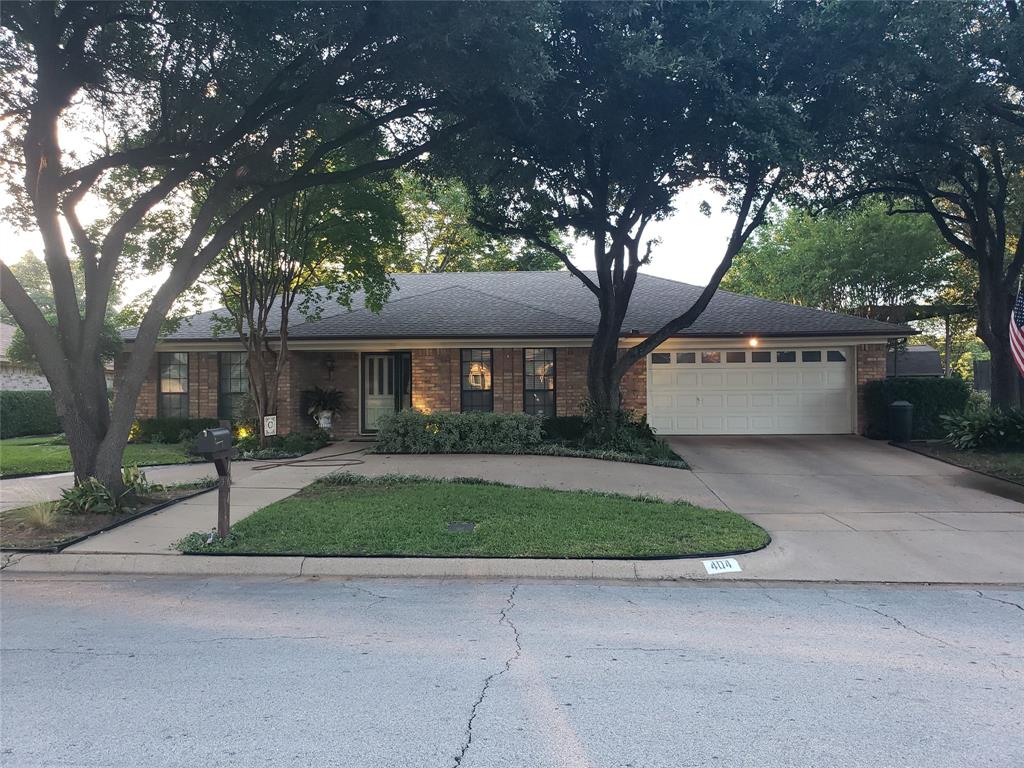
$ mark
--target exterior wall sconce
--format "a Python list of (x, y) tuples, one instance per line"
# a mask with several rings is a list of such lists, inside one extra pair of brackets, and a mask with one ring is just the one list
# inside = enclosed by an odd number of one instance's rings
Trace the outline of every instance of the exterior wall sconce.
[(757, 347), (759, 344), (759, 340), (755, 337), (751, 337), (748, 342), (750, 347)]
[(327, 373), (328, 380), (333, 380), (333, 375), (336, 365), (333, 355), (328, 354), (324, 356), (322, 364)]

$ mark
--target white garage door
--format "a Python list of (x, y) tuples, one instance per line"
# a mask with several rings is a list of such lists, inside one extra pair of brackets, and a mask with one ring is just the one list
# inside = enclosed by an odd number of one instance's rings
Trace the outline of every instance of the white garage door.
[(648, 420), (658, 433), (670, 435), (701, 434), (837, 434), (853, 432), (853, 351), (844, 347), (822, 347), (810, 349), (764, 349), (678, 350), (653, 352), (648, 359)]

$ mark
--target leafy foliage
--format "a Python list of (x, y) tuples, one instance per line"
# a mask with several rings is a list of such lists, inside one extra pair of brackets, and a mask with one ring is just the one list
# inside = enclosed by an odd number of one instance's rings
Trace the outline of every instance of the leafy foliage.
[(736, 257), (732, 268), (723, 280), (722, 288), (735, 292), (832, 311), (849, 311), (879, 305), (896, 305), (937, 299), (941, 291), (953, 282), (956, 261), (929, 217), (920, 215), (890, 215), (884, 199), (872, 198), (855, 207), (840, 209), (816, 216), (794, 208), (764, 226)]
[(946, 430), (946, 440), (959, 450), (974, 450), (978, 449), (1003, 451), (1024, 449), (1024, 409), (1005, 409), (984, 406), (971, 408), (961, 413), (943, 415), (942, 420)]
[(864, 388), (864, 406), (866, 410), (866, 436), (874, 438), (889, 437), (888, 407), (893, 401), (904, 400), (913, 404), (913, 439), (934, 439), (943, 437), (947, 432), (941, 416), (963, 412), (970, 400), (972, 390), (965, 382), (957, 378), (894, 377), (868, 382)]
[(430, 178), (410, 172), (399, 174), (401, 189), (401, 209), (404, 222), (402, 247), (390, 265), (393, 272), (486, 271), (523, 271), (559, 269), (562, 262), (552, 253), (520, 238), (486, 233), (474, 224), (472, 217), (472, 198), (463, 183), (454, 178)]
[(135, 466), (129, 466), (122, 469), (122, 491), (114, 492), (95, 478), (89, 478), (62, 492), (61, 498), (57, 504), (57, 511), (63, 514), (76, 515), (112, 515), (119, 514), (136, 505), (140, 499), (154, 492), (163, 491), (163, 486), (149, 482), (144, 472)]
[(405, 410), (383, 417), (378, 423), (376, 452), (384, 453), (527, 453), (542, 442), (541, 418), (520, 413), (424, 413), (412, 410)]
[(44, 435), (60, 432), (62, 428), (56, 412), (54, 400), (51, 391), (20, 391), (0, 390), (0, 439), (28, 435)]
[(334, 388), (328, 388), (314, 387), (309, 396), (309, 406), (307, 412), (310, 416), (315, 416), (320, 413), (326, 411), (333, 415), (342, 412), (344, 405), (344, 397), (342, 392)]
[(317, 429), (307, 432), (293, 432), (283, 436), (268, 436), (265, 446), (261, 447), (259, 440), (254, 434), (237, 440), (235, 445), (243, 459), (255, 460), (299, 457), (320, 449), (329, 444), (331, 439), (330, 435), (326, 430)]

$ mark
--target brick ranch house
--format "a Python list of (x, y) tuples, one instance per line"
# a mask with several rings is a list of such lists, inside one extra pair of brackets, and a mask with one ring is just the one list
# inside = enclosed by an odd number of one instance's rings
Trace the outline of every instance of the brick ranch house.
[[(288, 362), (279, 387), (278, 433), (312, 427), (307, 411), (309, 389), (334, 387), (344, 395), (344, 410), (333, 420), (335, 437), (372, 434), (381, 415), (408, 407), (430, 412), (481, 410), (565, 415), (578, 413), (586, 394), (586, 362), (598, 315), (597, 300), (573, 275), (557, 272), (398, 274), (389, 301), (378, 315), (365, 308), (358, 294), (350, 310), (340, 306), (309, 323), (296, 312), (291, 321)], [(697, 323), (634, 366), (623, 381), (623, 407), (643, 413), (660, 434), (839, 434), (863, 432), (863, 384), (886, 375), (886, 341), (913, 333), (906, 327), (719, 291)], [(228, 418), (242, 414), (248, 395), (243, 352), (239, 341), (213, 333), (213, 311), (191, 317), (160, 342), (137, 406), (137, 417), (176, 416)], [(689, 305), (700, 292), (698, 287), (640, 274), (624, 326), (623, 346), (629, 346)], [(125, 354), (130, 354), (132, 331), (127, 331)]]

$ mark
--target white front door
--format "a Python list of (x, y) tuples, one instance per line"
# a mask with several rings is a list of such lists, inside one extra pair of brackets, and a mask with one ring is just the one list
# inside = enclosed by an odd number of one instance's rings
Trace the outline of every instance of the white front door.
[(389, 354), (368, 354), (363, 356), (363, 385), (362, 390), (364, 418), (364, 431), (376, 431), (378, 421), (381, 417), (395, 412), (395, 385), (394, 357)]
[(678, 349), (654, 352), (648, 358), (648, 421), (660, 434), (673, 435), (702, 434), (840, 434), (853, 432), (854, 385), (853, 381), (854, 359), (851, 347), (822, 347), (807, 349)]

